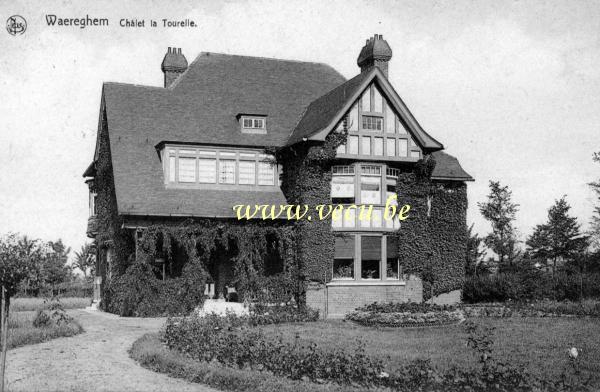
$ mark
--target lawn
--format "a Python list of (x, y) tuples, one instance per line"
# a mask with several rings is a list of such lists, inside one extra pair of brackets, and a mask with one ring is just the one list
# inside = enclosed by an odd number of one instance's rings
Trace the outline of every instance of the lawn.
[[(262, 327), (264, 332), (273, 336), (281, 333), (285, 339), (294, 340), (297, 333), (301, 342), (314, 342), (324, 347), (351, 349), (359, 337), (367, 343), (367, 353), (385, 359), (388, 369), (392, 372), (404, 363), (417, 358), (431, 359), (432, 364), (440, 369), (444, 369), (454, 365), (465, 367), (475, 366), (476, 360), (472, 351), (466, 347), (466, 334), (462, 325), (416, 328), (374, 328), (360, 326), (350, 322), (338, 321), (324, 321), (312, 323), (269, 325)], [(582, 361), (582, 372), (595, 377), (594, 385), (600, 385), (600, 319), (584, 318), (482, 318), (473, 320), (480, 324), (495, 327), (494, 338), (494, 356), (499, 360), (528, 368), (530, 372), (551, 378), (559, 374), (568, 362), (568, 348), (575, 346), (580, 350)]]
[[(37, 310), (45, 308), (49, 305), (45, 304), (43, 298), (18, 298), (11, 301), (8, 322), (9, 328), (7, 345), (8, 349), (30, 344), (34, 344), (61, 337), (72, 336), (83, 332), (83, 328), (74, 320), (67, 324), (56, 325), (54, 324), (44, 327), (37, 328), (32, 325), (35, 318)], [(66, 298), (60, 300), (65, 309), (83, 308), (89, 304), (90, 300), (85, 298)]]
[[(10, 309), (12, 311), (18, 312), (23, 311), (34, 311), (44, 306), (44, 298), (16, 298), (12, 299), (11, 298)], [(60, 301), (64, 308), (65, 309), (80, 309), (91, 305), (91, 298), (69, 297), (64, 298), (60, 298)]]

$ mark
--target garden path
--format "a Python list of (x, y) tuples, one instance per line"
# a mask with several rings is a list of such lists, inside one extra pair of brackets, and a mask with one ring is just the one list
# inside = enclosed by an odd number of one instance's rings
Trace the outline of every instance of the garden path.
[(130, 358), (127, 351), (135, 340), (146, 333), (158, 331), (164, 322), (165, 318), (124, 318), (98, 311), (75, 310), (69, 312), (85, 329), (84, 333), (72, 337), (55, 339), (47, 342), (21, 347), (8, 351), (6, 367), (8, 379), (8, 392), (25, 391), (136, 391), (153, 392), (157, 391), (206, 392), (217, 392), (214, 389), (150, 371), (140, 366)]

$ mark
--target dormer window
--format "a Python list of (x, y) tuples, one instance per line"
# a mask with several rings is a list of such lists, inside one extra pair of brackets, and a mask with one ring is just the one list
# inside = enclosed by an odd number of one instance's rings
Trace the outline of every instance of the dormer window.
[(255, 133), (264, 134), (267, 132), (266, 127), (266, 116), (253, 115), (249, 115), (240, 114), (238, 117), (240, 121), (242, 133)]

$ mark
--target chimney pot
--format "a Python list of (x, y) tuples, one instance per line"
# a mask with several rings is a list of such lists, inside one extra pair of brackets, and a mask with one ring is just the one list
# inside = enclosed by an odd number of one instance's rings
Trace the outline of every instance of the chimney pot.
[(164, 74), (164, 87), (166, 88), (170, 86), (182, 73), (186, 71), (188, 65), (187, 61), (185, 57), (182, 53), (181, 48), (172, 47), (168, 47), (168, 51), (165, 55), (161, 65), (161, 69)]
[(369, 38), (361, 50), (357, 60), (357, 63), (360, 68), (362, 73), (368, 71), (374, 67), (378, 67), (387, 78), (388, 74), (388, 63), (392, 56), (392, 51), (387, 42), (383, 39), (383, 35), (375, 34)]

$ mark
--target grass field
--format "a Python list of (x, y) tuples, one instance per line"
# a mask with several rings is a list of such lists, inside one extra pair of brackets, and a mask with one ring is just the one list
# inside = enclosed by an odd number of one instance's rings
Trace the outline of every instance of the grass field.
[[(34, 311), (38, 309), (43, 307), (44, 303), (44, 298), (15, 298), (11, 299), (10, 310), (15, 312), (26, 311)], [(90, 298), (68, 297), (59, 299), (64, 308), (65, 309), (75, 309), (84, 308), (90, 306), (91, 300)]]
[[(9, 325), (7, 347), (10, 349), (25, 345), (38, 343), (60, 337), (72, 336), (77, 334), (83, 332), (83, 328), (74, 320), (66, 325), (53, 325), (46, 327), (37, 328), (33, 326), (33, 321), (36, 315), (36, 311), (45, 307), (43, 298), (18, 298), (11, 301), (8, 322)], [(85, 298), (66, 298), (60, 300), (63, 305), (66, 309), (82, 308), (89, 305), (90, 300)]]
[[(273, 336), (280, 334), (286, 339), (292, 340), (298, 332), (302, 342), (314, 342), (324, 347), (351, 349), (359, 337), (367, 343), (367, 353), (384, 359), (389, 370), (393, 371), (405, 362), (418, 358), (429, 359), (440, 370), (454, 365), (465, 367), (476, 366), (476, 359), (471, 350), (466, 347), (466, 334), (462, 325), (439, 327), (413, 328), (375, 328), (359, 326), (350, 322), (336, 321), (310, 323), (273, 325), (262, 327), (264, 332)], [(483, 318), (474, 320), (480, 324), (495, 327), (494, 338), (494, 357), (502, 361), (525, 367), (532, 373), (552, 378), (559, 374), (568, 362), (568, 347), (577, 347), (581, 353), (582, 371), (595, 378), (594, 385), (600, 386), (600, 319), (582, 318)]]

